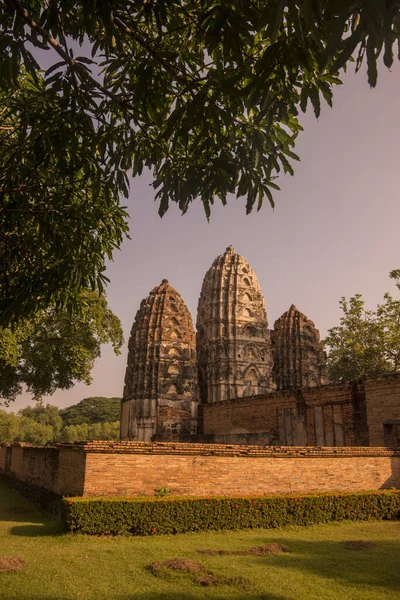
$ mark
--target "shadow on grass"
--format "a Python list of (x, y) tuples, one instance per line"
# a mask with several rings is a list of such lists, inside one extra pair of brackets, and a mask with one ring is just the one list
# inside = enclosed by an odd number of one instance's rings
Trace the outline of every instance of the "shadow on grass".
[[(358, 550), (346, 548), (342, 542), (337, 540), (317, 541), (299, 541), (283, 538), (273, 540), (288, 546), (290, 553), (283, 555), (277, 553), (269, 563), (283, 569), (294, 569), (328, 579), (334, 579), (346, 585), (353, 586), (365, 585), (398, 591), (400, 587), (400, 573), (398, 560), (400, 553), (400, 539), (391, 541), (373, 539), (377, 547), (358, 549)], [(254, 564), (258, 564), (266, 559), (249, 556), (243, 558)], [(343, 542), (349, 539), (343, 536)]]
[(61, 533), (61, 525), (60, 521), (39, 509), (36, 505), (31, 502), (19, 492), (10, 488), (3, 484), (0, 484), (0, 521), (4, 521), (12, 523), (23, 523), (23, 525), (16, 525), (10, 528), (10, 535), (34, 537), (48, 535), (57, 535)]
[(43, 524), (29, 524), (14, 526), (10, 529), (10, 535), (16, 536), (31, 537), (55, 536), (62, 535), (65, 533), (62, 529), (61, 523), (57, 521), (52, 522), (43, 522)]
[[(116, 595), (112, 595), (112, 600), (204, 600), (204, 591), (202, 594), (198, 595), (194, 593), (179, 592), (153, 593), (138, 594), (133, 592), (132, 594)], [(287, 600), (287, 596), (279, 596), (262, 592), (241, 592), (246, 600)], [(55, 600), (54, 596), (49, 596), (32, 595), (28, 596), (18, 596), (18, 600)], [(70, 597), (58, 596), (57, 600), (70, 600)], [(223, 598), (222, 593), (223, 587), (213, 588), (212, 589), (220, 591), (220, 597)]]
[(3, 484), (0, 485), (0, 521), (21, 522), (27, 522), (42, 523), (48, 520), (44, 514), (33, 504), (18, 492), (7, 487)]

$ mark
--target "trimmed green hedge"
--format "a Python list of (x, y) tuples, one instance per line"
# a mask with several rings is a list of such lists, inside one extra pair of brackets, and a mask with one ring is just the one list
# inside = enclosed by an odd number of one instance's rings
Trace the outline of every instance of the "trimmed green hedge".
[(61, 513), (65, 528), (70, 531), (96, 535), (111, 534), (147, 535), (250, 528), (272, 528), (290, 525), (310, 525), (347, 519), (358, 520), (392, 519), (400, 516), (400, 490), (350, 493), (332, 493), (305, 495), (293, 495), (249, 497), (197, 497), (95, 498), (67, 498), (63, 500)]

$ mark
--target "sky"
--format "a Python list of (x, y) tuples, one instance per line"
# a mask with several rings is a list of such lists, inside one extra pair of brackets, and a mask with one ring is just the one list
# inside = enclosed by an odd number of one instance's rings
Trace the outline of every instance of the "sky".
[[(400, 133), (399, 105), (400, 91), (400, 65), (396, 63), (391, 71), (381, 66), (376, 89), (370, 89), (365, 72), (355, 74), (352, 65), (342, 79), (344, 84), (335, 89), (333, 110), (325, 105), (318, 121), (310, 108), (301, 120), (305, 131), (300, 134), (295, 149), (302, 161), (295, 164), (295, 176), (280, 176), (278, 183), (282, 190), (275, 195), (276, 206), (273, 211), (266, 200), (260, 212), (245, 216), (245, 199), (231, 198), (227, 206), (215, 205), (208, 224), (200, 202), (195, 202), (184, 217), (174, 205), (162, 219), (158, 215), (149, 171), (132, 181), (127, 207), (130, 217), (130, 237), (115, 254), (106, 271), (110, 281), (107, 291), (108, 305), (121, 320), (126, 342), (119, 356), (115, 356), (111, 348), (105, 347), (92, 372), (92, 385), (77, 384), (69, 390), (56, 392), (42, 400), (63, 408), (90, 396), (122, 396), (129, 332), (141, 300), (166, 277), (188, 305), (195, 323), (197, 304), (203, 278), (214, 259), (230, 245), (247, 260), (257, 274), (266, 305), (270, 325), (293, 304), (315, 323), (323, 338), (329, 328), (339, 324), (341, 311), (338, 303), (341, 297), (362, 293), (368, 308), (374, 308), (382, 299), (385, 291), (396, 291), (388, 272), (400, 267), (399, 238), (400, 206), (398, 199), (400, 162), (399, 157)], [(28, 394), (22, 394), (8, 410), (16, 411), (33, 403)]]

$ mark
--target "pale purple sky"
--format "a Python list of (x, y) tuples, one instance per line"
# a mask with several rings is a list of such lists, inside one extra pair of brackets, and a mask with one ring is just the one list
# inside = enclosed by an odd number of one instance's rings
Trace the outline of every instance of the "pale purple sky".
[[(368, 307), (374, 308), (382, 299), (384, 292), (396, 290), (388, 275), (390, 270), (400, 267), (399, 238), (400, 207), (398, 202), (400, 125), (399, 115), (400, 67), (396, 62), (391, 72), (381, 66), (377, 88), (370, 90), (364, 71), (355, 75), (353, 66), (342, 78), (345, 84), (335, 89), (333, 110), (325, 104), (318, 122), (310, 109), (302, 119), (305, 130), (299, 137), (295, 150), (302, 160), (295, 165), (295, 176), (280, 177), (281, 192), (276, 192), (276, 207), (273, 212), (266, 200), (261, 212), (245, 216), (245, 199), (231, 199), (227, 207), (216, 204), (208, 224), (200, 203), (194, 203), (184, 217), (172, 206), (162, 220), (158, 216), (149, 172), (133, 181), (128, 204), (131, 240), (126, 240), (106, 272), (111, 281), (107, 292), (109, 305), (122, 321), (126, 343), (120, 356), (116, 357), (107, 346), (93, 369), (93, 385), (78, 384), (68, 391), (59, 391), (43, 400), (61, 408), (78, 402), (88, 396), (122, 396), (129, 332), (141, 300), (165, 277), (179, 291), (191, 311), (195, 323), (197, 303), (204, 275), (214, 259), (230, 244), (245, 257), (257, 274), (266, 304), (270, 326), (293, 303), (313, 321), (324, 337), (328, 328), (338, 325), (341, 314), (338, 303), (340, 297), (362, 292)], [(29, 395), (23, 394), (9, 409), (15, 411), (29, 404)]]

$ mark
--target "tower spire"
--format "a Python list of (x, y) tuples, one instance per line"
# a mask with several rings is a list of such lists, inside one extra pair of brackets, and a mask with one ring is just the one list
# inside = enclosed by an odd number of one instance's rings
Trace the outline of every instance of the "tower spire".
[(197, 330), (198, 367), (201, 402), (216, 402), (228, 399), (270, 392), (275, 388), (272, 378), (272, 357), (267, 318), (264, 302), (256, 275), (244, 258), (235, 252), (232, 246), (228, 246), (224, 254), (216, 258), (205, 276), (198, 305)]

